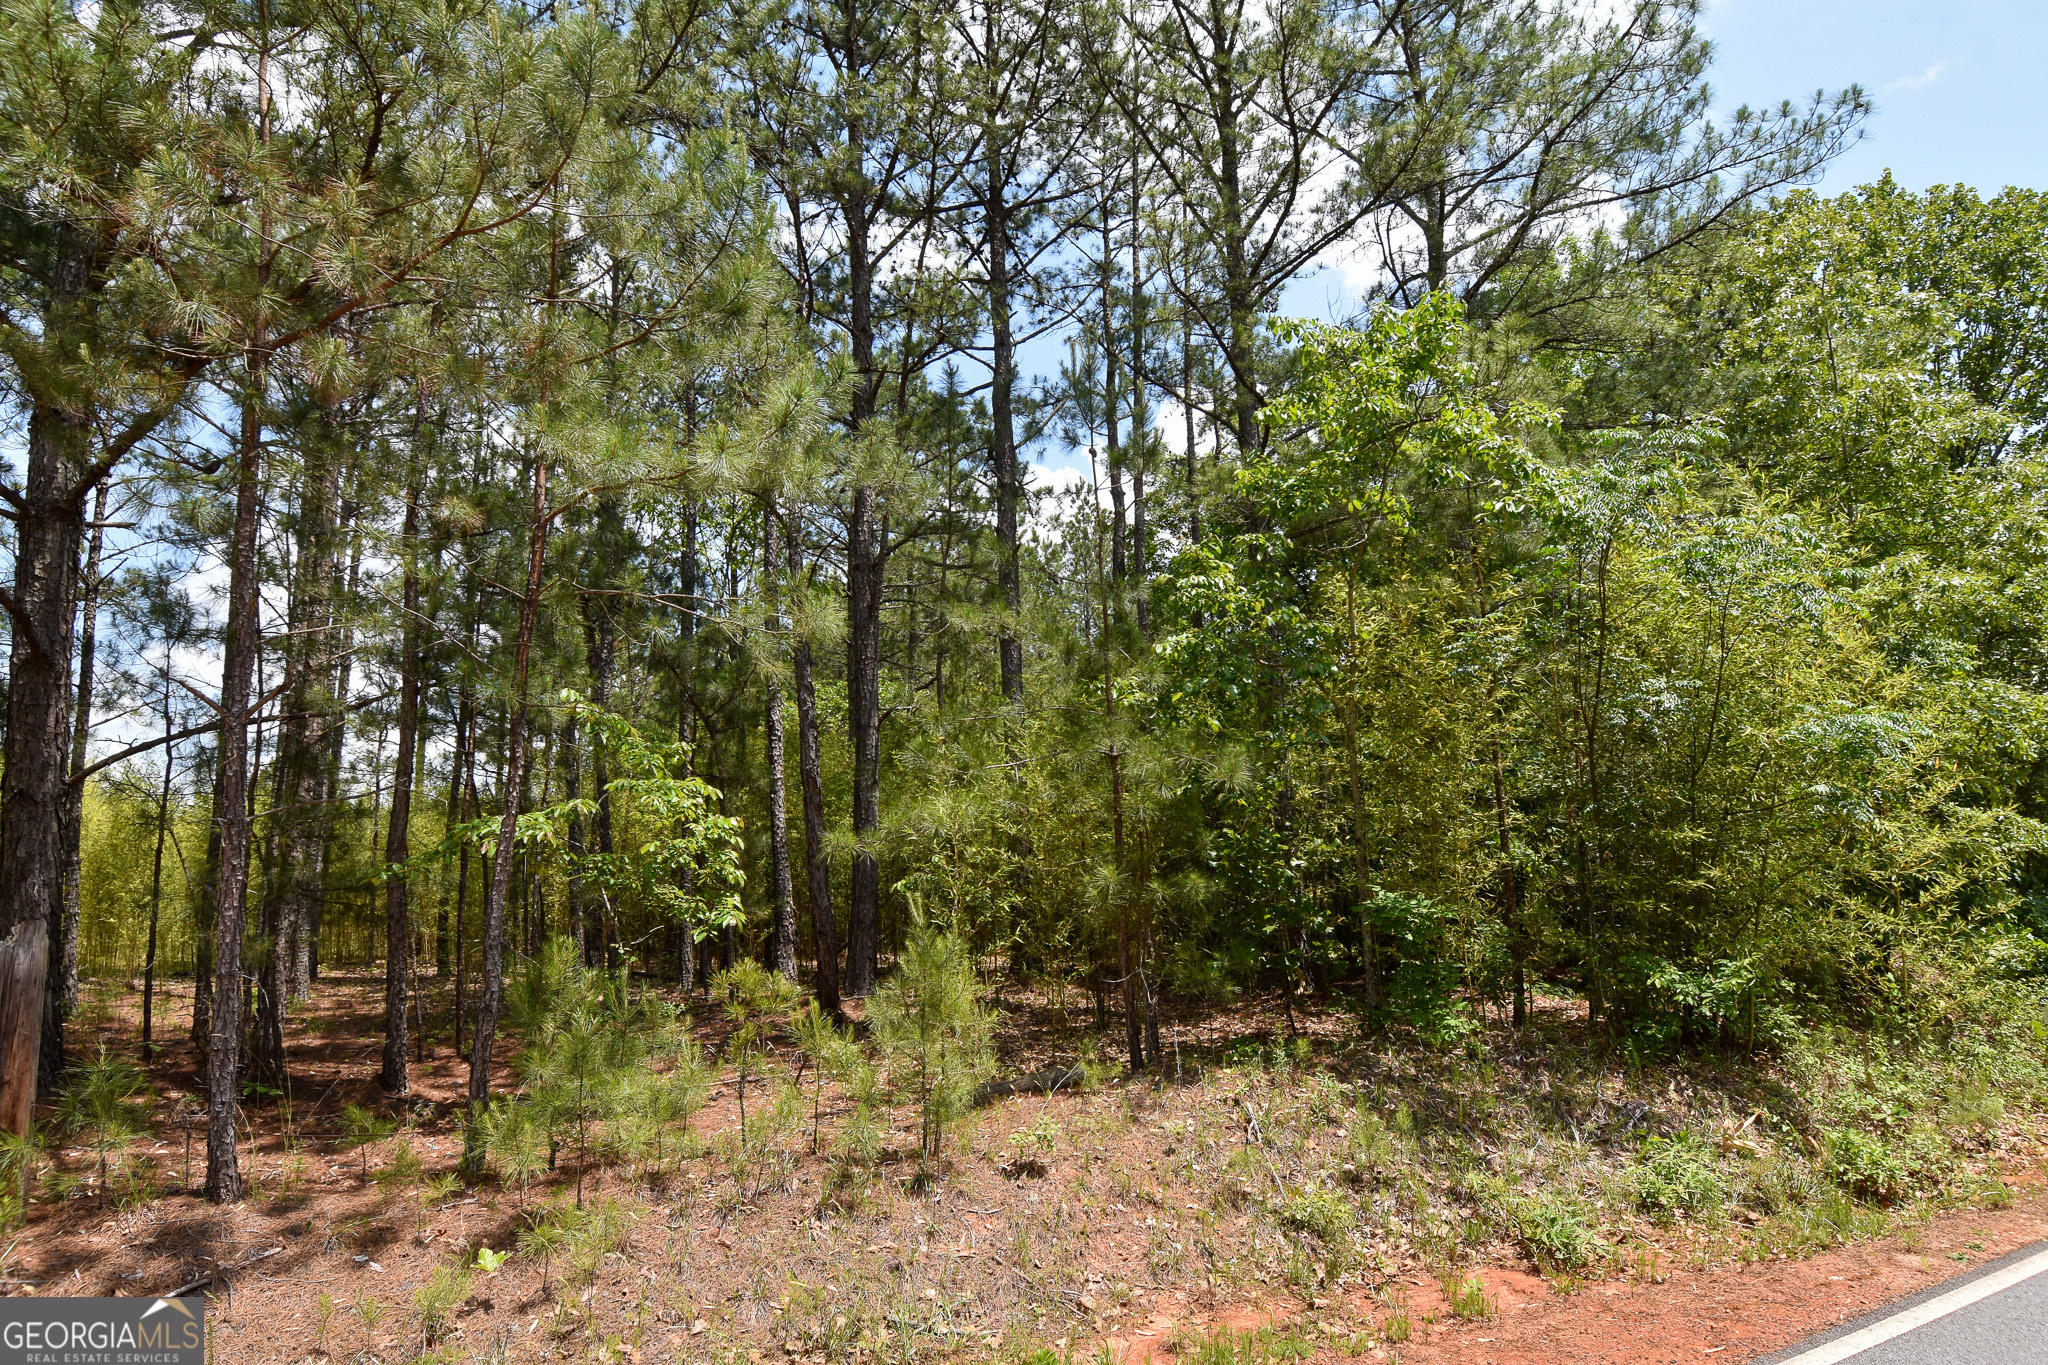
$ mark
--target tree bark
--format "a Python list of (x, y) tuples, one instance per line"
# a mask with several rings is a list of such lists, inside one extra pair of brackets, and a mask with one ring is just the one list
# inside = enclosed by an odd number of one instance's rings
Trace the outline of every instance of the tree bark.
[(51, 939), (38, 1082), (40, 1092), (54, 1095), (62, 1085), (66, 1022), (76, 1007), (80, 917), (81, 852), (84, 780), (94, 689), (97, 615), (109, 480), (101, 479), (94, 493), (93, 525), (80, 587), (82, 598), (79, 615), (78, 676), (73, 699), (73, 719), (63, 820), (64, 864), (59, 924)]
[[(17, 510), (15, 578), (7, 610), (13, 619), (3, 769), (0, 773), (0, 1047), (0, 1126), (17, 1135), (27, 1135), (32, 1122), (49, 960), (49, 920), (62, 895), (63, 847), (61, 820), (66, 794), (71, 649), (83, 524), (89, 418), (53, 397), (37, 393), (31, 402), (22, 507)], [(55, 233), (51, 315), (64, 321), (84, 296), (92, 261), (90, 242), (66, 224)]]
[(333, 690), (333, 651), (336, 495), (332, 413), (319, 410), (308, 434), (295, 529), (296, 554), (284, 652), (284, 714), (278, 726), (274, 807), (267, 820), (276, 837), (277, 865), (263, 905), (263, 949), (259, 969), (254, 1071), (259, 1080), (282, 1091), (286, 1080), (283, 1025), (287, 1002), (304, 995), (302, 963), (310, 953), (306, 943), (324, 890), (330, 733), (340, 726)]
[[(600, 709), (609, 709), (616, 655), (616, 628), (603, 601), (586, 596), (583, 600), (588, 665), (591, 681), (591, 702)], [(592, 831), (598, 855), (606, 858), (614, 851), (607, 757), (600, 737), (594, 736), (591, 748), (593, 814)], [(595, 909), (605, 965), (616, 972), (622, 961), (619, 931), (616, 914), (608, 899), (600, 898)]]
[(545, 455), (536, 449), (532, 470), (527, 571), (514, 646), (514, 667), (502, 789), (503, 811), (485, 906), (482, 975), (479, 985), (467, 1091), (471, 1109), (470, 1143), (463, 1162), (471, 1170), (479, 1169), (484, 1153), (475, 1143), (476, 1122), (489, 1098), (492, 1047), (502, 998), (504, 958), (503, 930), (516, 844), (516, 828), (523, 785), (528, 717), (527, 696), (530, 653), (539, 610), (550, 522), (546, 500), (548, 477)]
[(248, 805), (250, 782), (247, 726), (251, 717), (253, 675), (260, 638), (260, 588), (257, 557), (258, 526), (261, 514), (262, 397), (267, 363), (260, 321), (249, 354), (248, 393), (244, 396), (237, 466), (236, 509), (229, 554), (229, 583), (221, 694), (220, 774), (214, 795), (213, 821), (220, 835), (220, 857), (214, 900), (214, 970), (207, 1060), (208, 1114), (206, 1197), (214, 1203), (237, 1202), (244, 1194), (237, 1149), (240, 1062), (244, 998), (243, 959), (252, 821)]
[[(797, 941), (786, 805), (785, 744), (782, 691), (779, 680), (771, 670), (765, 680), (764, 712), (768, 766), (773, 920), (773, 968), (780, 974), (793, 980), (797, 974)], [(763, 508), (763, 581), (772, 578), (772, 561), (777, 541), (775, 508), (771, 502)], [(767, 614), (766, 628), (771, 638), (783, 628), (780, 616), (772, 599)]]
[(875, 547), (875, 493), (863, 486), (853, 492), (853, 513), (848, 525), (849, 591), (848, 691), (853, 760), (852, 825), (856, 843), (853, 856), (844, 994), (858, 998), (871, 994), (876, 982), (878, 961), (879, 868), (871, 841), (879, 823), (880, 620), (881, 582)]
[[(463, 682), (458, 694), (458, 753), (451, 769), (449, 806), (451, 827), (473, 817), (476, 809), (474, 766), (476, 747), (476, 717), (473, 691), (468, 682)], [(466, 917), (470, 871), (470, 844), (465, 838), (457, 852), (457, 870), (453, 938), (451, 1028), (456, 1054), (463, 1057), (464, 994), (467, 944)]]
[[(793, 678), (799, 725), (799, 765), (806, 840), (806, 887), (816, 952), (815, 991), (821, 1008), (835, 1017), (843, 1013), (838, 966), (840, 946), (832, 903), (829, 859), (827, 855), (818, 709), (816, 704), (813, 657), (809, 643), (799, 632), (792, 644)], [(787, 516), (782, 520), (787, 569), (792, 583), (799, 581), (803, 566), (796, 516)]]
[(995, 484), (1000, 587), (1005, 615), (999, 635), (1000, 686), (1005, 700), (1014, 704), (1023, 699), (1024, 667), (1019, 618), (1021, 614), (1020, 521), (1021, 486), (1013, 406), (1015, 361), (1010, 274), (1011, 245), (1007, 206), (1004, 202), (996, 135), (992, 127), (984, 133), (989, 142), (986, 198), (989, 304), (992, 333), (991, 458)]
[(402, 632), (401, 686), (392, 799), (385, 850), (386, 936), (385, 1035), (379, 1084), (388, 1096), (409, 1095), (407, 994), (412, 972), (412, 954), (409, 882), (403, 867), (409, 856), (409, 823), (417, 751), (421, 672), (420, 588), (417, 561), (420, 492), (417, 454), (408, 481), (403, 529)]
[(175, 745), (169, 738), (173, 731), (170, 688), (167, 660), (163, 711), (166, 735), (163, 778), (160, 793), (151, 887), (150, 907), (144, 968), (141, 1031), (141, 1058), (146, 1063), (153, 1057), (152, 1022), (159, 923), (161, 910), (163, 861), (170, 814)]

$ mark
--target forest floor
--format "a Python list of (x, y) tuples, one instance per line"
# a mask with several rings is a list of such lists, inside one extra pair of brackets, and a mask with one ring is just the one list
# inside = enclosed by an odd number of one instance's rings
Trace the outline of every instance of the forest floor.
[[(247, 1202), (222, 1210), (203, 1203), (202, 1085), (179, 1013), (149, 1070), (152, 1135), (117, 1153), (104, 1191), (91, 1150), (52, 1151), (0, 1271), (15, 1294), (158, 1295), (206, 1279), (220, 1363), (555, 1360), (735, 1362), (1106, 1361), (1239, 1365), (1330, 1359), (1497, 1362), (1747, 1360), (2048, 1234), (2048, 1129), (2026, 1105), (1974, 1103), (1951, 1132), (1954, 1157), (1939, 1181), (1880, 1205), (1816, 1184), (1817, 1146), (1784, 1117), (1810, 1103), (1795, 1078), (1745, 1055), (1632, 1065), (1591, 1039), (1569, 1001), (1545, 1001), (1520, 1032), (1494, 1025), (1450, 1048), (1361, 1039), (1353, 1017), (1300, 1010), (1295, 1044), (1276, 1001), (1182, 1011), (1169, 1023), (1164, 1075), (998, 1100), (979, 1112), (933, 1179), (917, 1170), (914, 1114), (899, 1112), (880, 1163), (832, 1159), (838, 1097), (782, 1104), (751, 1146), (737, 1142), (737, 1096), (728, 1076), (695, 1119), (688, 1153), (658, 1169), (563, 1155), (559, 1169), (531, 1189), (454, 1186), (465, 1070), (442, 1031), (424, 1051), (398, 1133), (358, 1148), (340, 1130), (345, 1104), (392, 1110), (376, 1090), (382, 981), (328, 977), (288, 1032), (295, 1104), (251, 1103)], [(1012, 985), (1001, 998), (1003, 1075), (1095, 1054), (1082, 1012)], [(78, 1017), (73, 1047), (137, 1054), (135, 995), (102, 982)], [(543, 1215), (572, 1230), (558, 1250), (479, 1267), (478, 1248), (507, 1254)], [(510, 1085), (514, 1042), (506, 1041), (497, 1084)], [(586, 1217), (566, 1213), (580, 1185)]]

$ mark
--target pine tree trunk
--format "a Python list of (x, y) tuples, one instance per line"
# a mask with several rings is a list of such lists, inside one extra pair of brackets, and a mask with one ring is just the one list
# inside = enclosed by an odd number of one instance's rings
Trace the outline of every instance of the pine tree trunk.
[[(770, 843), (773, 914), (773, 968), (780, 974), (793, 980), (797, 974), (797, 930), (794, 906), (786, 804), (785, 745), (782, 690), (778, 678), (770, 671), (765, 682), (764, 710), (769, 784)], [(772, 558), (777, 541), (775, 511), (771, 503), (763, 511), (762, 569), (764, 582), (772, 578)], [(772, 601), (764, 624), (771, 639), (783, 626)]]
[[(799, 730), (799, 767), (806, 842), (806, 888), (816, 953), (815, 992), (821, 1008), (836, 1017), (843, 1011), (839, 981), (839, 939), (832, 903), (829, 859), (827, 855), (819, 724), (812, 652), (808, 641), (798, 634), (792, 644), (793, 678)], [(799, 582), (803, 567), (796, 517), (788, 516), (783, 524), (786, 565), (792, 583)]]
[(248, 392), (244, 399), (237, 465), (236, 510), (229, 552), (229, 582), (221, 694), (220, 774), (214, 795), (213, 819), (220, 836), (220, 856), (214, 900), (214, 965), (207, 1062), (208, 1110), (206, 1197), (214, 1203), (238, 1202), (244, 1192), (237, 1145), (244, 991), (243, 962), (251, 836), (248, 726), (252, 711), (252, 683), (260, 637), (260, 588), (257, 543), (260, 516), (261, 408), (267, 358), (260, 323), (249, 356)]
[(1010, 278), (1010, 237), (1007, 210), (1003, 203), (995, 137), (992, 130), (985, 134), (990, 144), (986, 203), (989, 299), (992, 332), (991, 461), (995, 482), (999, 585), (1005, 614), (998, 641), (1001, 690), (1006, 702), (1017, 703), (1023, 699), (1024, 667), (1021, 638), (1020, 505), (1022, 495), (1013, 406), (1015, 359)]
[(853, 491), (853, 514), (849, 524), (849, 604), (848, 681), (850, 733), (853, 749), (852, 827), (856, 842), (851, 873), (850, 904), (844, 994), (858, 999), (871, 993), (876, 983), (878, 959), (879, 870), (872, 842), (879, 823), (879, 783), (880, 568), (875, 555), (875, 492), (865, 487)]
[(539, 611), (550, 521), (546, 501), (548, 474), (544, 455), (536, 450), (531, 477), (530, 521), (527, 571), (514, 646), (514, 672), (506, 742), (503, 805), (489, 891), (484, 908), (482, 979), (479, 984), (467, 1092), (471, 1108), (470, 1144), (463, 1155), (466, 1169), (480, 1170), (483, 1152), (474, 1142), (476, 1120), (489, 1099), (492, 1050), (502, 996), (504, 961), (504, 924), (514, 858), (516, 828), (524, 782), (528, 718), (527, 696), (530, 653)]
[(403, 528), (402, 635), (401, 686), (392, 800), (385, 850), (386, 936), (385, 1030), (380, 1083), (387, 1096), (409, 1095), (407, 991), (413, 974), (409, 882), (402, 868), (409, 856), (409, 826), (418, 740), (421, 675), (420, 585), (416, 560), (419, 534), (419, 473), (416, 454), (407, 489)]
[(78, 655), (78, 676), (73, 699), (73, 720), (63, 820), (64, 865), (59, 925), (52, 938), (37, 1086), (44, 1094), (55, 1094), (62, 1084), (66, 1022), (76, 1007), (78, 976), (82, 822), (85, 766), (90, 733), (96, 650), (96, 626), (108, 488), (108, 481), (102, 478), (94, 493), (93, 525), (82, 576)]
[(263, 906), (262, 957), (258, 968), (254, 1072), (259, 1081), (283, 1091), (286, 1078), (283, 1027), (286, 1004), (304, 994), (302, 962), (310, 955), (306, 942), (325, 888), (328, 752), (341, 719), (335, 710), (332, 683), (335, 499), (332, 416), (324, 408), (315, 419), (308, 441), (295, 530), (296, 552), (284, 654), (283, 711), (277, 734), (275, 806), (267, 821), (276, 838), (276, 862)]
[[(866, 484), (853, 489), (847, 536), (849, 733), (853, 752), (852, 828), (855, 844), (849, 891), (849, 916), (843, 994), (858, 998), (872, 993), (878, 968), (879, 870), (872, 844), (879, 822), (879, 781), (881, 565), (877, 551), (876, 490)], [(848, 418), (855, 433), (863, 430), (874, 418), (879, 387), (872, 306), (875, 274), (869, 238), (871, 199), (863, 183), (850, 195), (846, 215), (849, 349), (856, 374)]]
[[(591, 679), (591, 702), (600, 709), (609, 709), (616, 654), (616, 629), (606, 606), (592, 598), (584, 597), (587, 660)], [(592, 831), (598, 855), (608, 858), (614, 851), (607, 756), (600, 738), (594, 737), (591, 747), (593, 815)], [(595, 907), (605, 966), (615, 972), (623, 962), (617, 918), (608, 901), (600, 897)]]
[[(473, 691), (466, 681), (458, 691), (458, 756), (451, 766), (449, 807), (451, 824), (466, 822), (476, 811), (474, 768), (476, 748), (476, 717)], [(466, 918), (470, 872), (470, 844), (465, 838), (458, 851), (452, 958), (451, 1032), (457, 1057), (463, 1056), (464, 1000), (467, 943)]]
[[(49, 921), (62, 896), (63, 858), (62, 812), (66, 794), (71, 652), (84, 513), (86, 455), (90, 434), (89, 417), (39, 394), (31, 401), (22, 506), (16, 512), (15, 584), (7, 608), (13, 622), (0, 800), (0, 1047), (0, 1128), (26, 1136), (32, 1122), (49, 960)], [(91, 264), (90, 242), (66, 225), (56, 232), (52, 287), (54, 314), (74, 309), (84, 295)]]
[(175, 747), (168, 737), (173, 731), (169, 676), (165, 680), (164, 707), (164, 725), (166, 736), (163, 779), (159, 799), (143, 979), (141, 1059), (146, 1063), (153, 1057), (153, 1015), (155, 976), (162, 895), (163, 859), (169, 824)]

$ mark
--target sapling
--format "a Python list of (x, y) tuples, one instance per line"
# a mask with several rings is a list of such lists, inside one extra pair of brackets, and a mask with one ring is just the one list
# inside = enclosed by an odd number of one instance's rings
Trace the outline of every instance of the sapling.
[(105, 1207), (109, 1155), (148, 1129), (133, 1100), (145, 1085), (143, 1074), (133, 1064), (110, 1056), (102, 1046), (96, 1060), (73, 1069), (56, 1117), (59, 1131), (82, 1138), (82, 1144), (97, 1155), (98, 1205)]
[(567, 1231), (563, 1221), (567, 1213), (560, 1205), (552, 1202), (529, 1213), (527, 1226), (519, 1233), (518, 1250), (523, 1254), (540, 1259), (542, 1270), (542, 1293), (548, 1290), (552, 1257), (567, 1241)]
[(723, 995), (722, 1011), (734, 1026), (727, 1040), (725, 1060), (736, 1072), (739, 1114), (739, 1130), (743, 1157), (750, 1157), (753, 1147), (748, 1115), (748, 1082), (758, 1072), (764, 1059), (767, 1042), (775, 1029), (788, 1025), (803, 995), (800, 987), (791, 980), (748, 959), (720, 973), (711, 981), (714, 994)]
[(849, 1049), (857, 1053), (857, 1045), (813, 999), (792, 1021), (791, 1032), (797, 1045), (809, 1059), (814, 1074), (812, 1151), (814, 1155), (819, 1151), (822, 1120), (822, 1099), (827, 1076), (836, 1076), (847, 1067)]
[(978, 1002), (978, 983), (967, 946), (959, 937), (922, 923), (913, 928), (898, 968), (877, 993), (868, 1012), (872, 1029), (888, 1061), (892, 1086), (917, 1104), (920, 1114), (920, 1156), (927, 1171), (939, 1153), (946, 1134), (970, 1111), (974, 1088), (994, 1071), (993, 1016)]
[(333, 1297), (325, 1291), (321, 1291), (317, 1296), (315, 1349), (318, 1354), (326, 1355), (326, 1339), (337, 1308), (337, 1304)]
[(352, 1306), (352, 1311), (362, 1325), (365, 1333), (372, 1333), (384, 1315), (384, 1306), (373, 1296), (366, 1295), (357, 1299)]
[[(0, 1228), (26, 1222), (27, 1194), (30, 1179), (42, 1154), (35, 1132), (32, 1128), (29, 1133), (19, 1135), (0, 1131), (0, 1179), (4, 1179), (7, 1194), (0, 1196)], [(4, 1267), (0, 1267), (0, 1274), (4, 1274)]]
[(443, 1266), (436, 1269), (430, 1278), (414, 1292), (413, 1301), (424, 1348), (430, 1349), (447, 1331), (452, 1313), (468, 1296), (470, 1276), (467, 1271), (448, 1266)]
[(532, 1179), (547, 1167), (548, 1161), (547, 1144), (540, 1124), (532, 1115), (531, 1106), (508, 1097), (501, 1097), (493, 1102), (479, 1120), (485, 1153), (502, 1178), (517, 1182), (522, 1207)]
[(386, 1138), (397, 1129), (395, 1121), (381, 1117), (373, 1111), (352, 1102), (345, 1106), (339, 1118), (343, 1142), (358, 1149), (362, 1178), (366, 1181), (370, 1178), (367, 1161), (369, 1145)]

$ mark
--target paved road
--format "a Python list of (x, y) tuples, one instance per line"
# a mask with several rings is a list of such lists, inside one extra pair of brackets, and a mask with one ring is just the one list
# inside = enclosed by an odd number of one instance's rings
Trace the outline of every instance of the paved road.
[(2028, 1247), (1863, 1319), (1842, 1326), (1771, 1358), (1781, 1365), (2048, 1365), (2048, 1242)]

